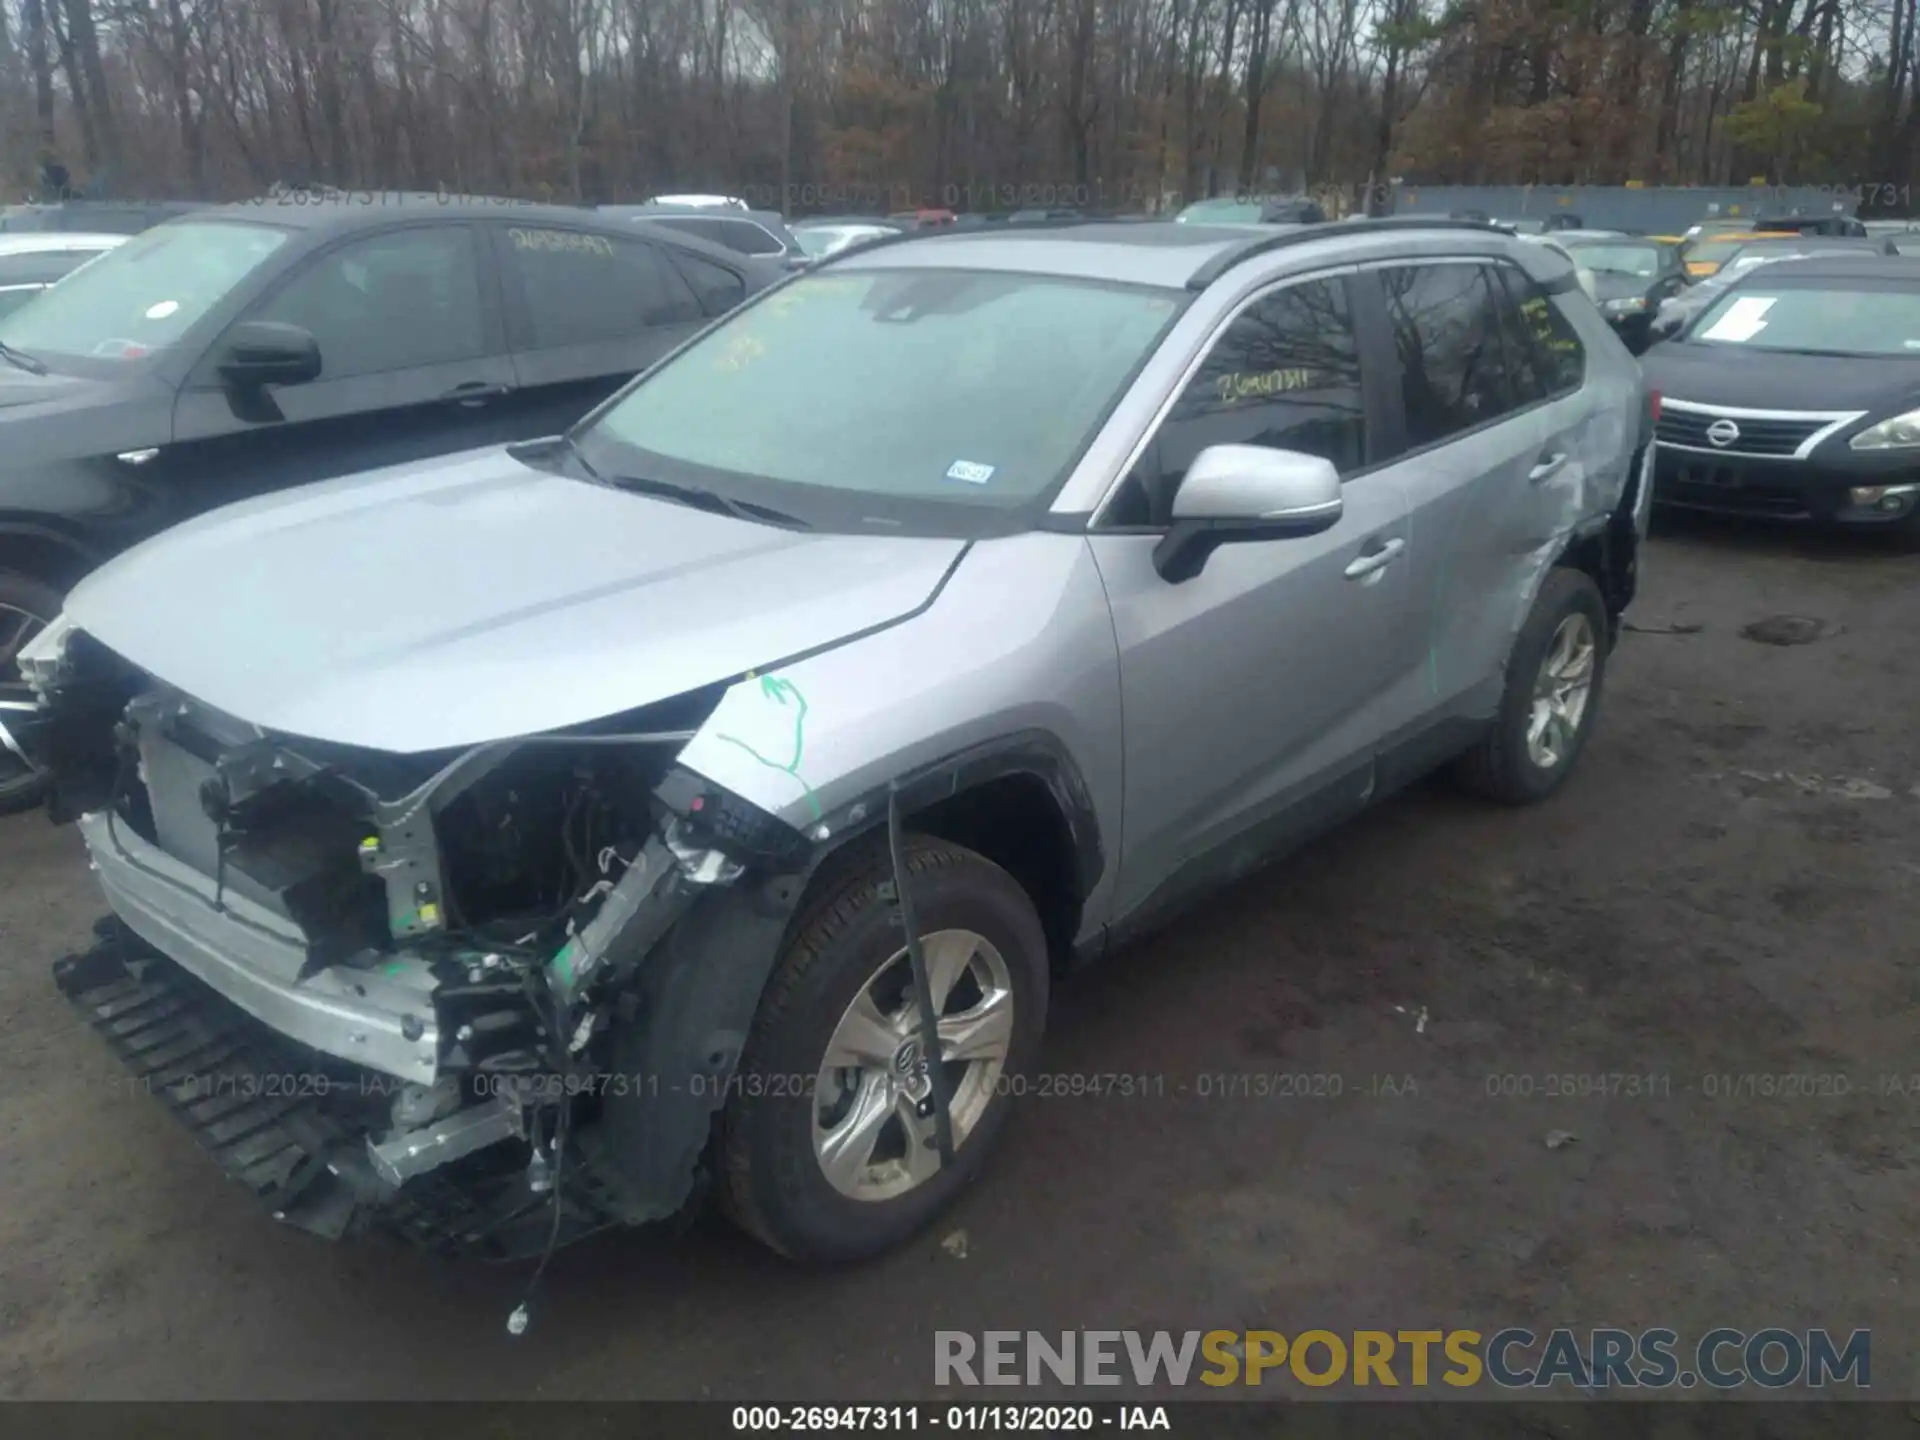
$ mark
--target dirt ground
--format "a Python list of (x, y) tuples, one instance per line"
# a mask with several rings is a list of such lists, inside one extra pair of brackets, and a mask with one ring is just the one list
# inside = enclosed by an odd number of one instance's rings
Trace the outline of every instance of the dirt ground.
[[(115, 1092), (116, 1067), (56, 996), (47, 970), (100, 912), (74, 836), (34, 816), (0, 822), (0, 1398), (908, 1398), (932, 1395), (934, 1329), (1537, 1327), (1872, 1327), (1876, 1394), (1917, 1393), (1920, 1083), (1882, 1093), (1883, 1077), (1920, 1075), (1920, 756), (1920, 561), (1862, 544), (1692, 522), (1662, 528), (1632, 618), (1653, 633), (1630, 633), (1616, 654), (1600, 728), (1568, 790), (1533, 811), (1487, 810), (1431, 783), (1058, 992), (1047, 1070), (1158, 1077), (1159, 1096), (1026, 1098), (987, 1177), (937, 1229), (883, 1263), (826, 1276), (795, 1272), (712, 1221), (676, 1241), (641, 1235), (595, 1240), (556, 1259), (523, 1338), (504, 1331), (526, 1271), (436, 1265), (377, 1241), (332, 1247), (279, 1227), (222, 1177), (152, 1099)], [(1339, 1097), (1272, 1099), (1209, 1076), (1338, 1075)], [(1785, 613), (1839, 627), (1813, 644), (1779, 648), (1742, 637), (1743, 625)], [(1545, 1098), (1549, 1075), (1649, 1077), (1640, 1096)], [(1766, 1096), (1739, 1076), (1836, 1076), (1825, 1096)]]

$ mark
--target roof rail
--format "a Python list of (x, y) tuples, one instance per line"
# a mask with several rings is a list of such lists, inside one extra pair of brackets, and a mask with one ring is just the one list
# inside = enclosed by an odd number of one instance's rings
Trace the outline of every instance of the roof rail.
[[(979, 233), (972, 227), (958, 228), (950, 223), (923, 228), (909, 228), (888, 236), (871, 238), (855, 242), (844, 249), (815, 262), (808, 268), (816, 270), (854, 253), (869, 254), (878, 249), (905, 242), (943, 235), (965, 235)], [(1002, 224), (995, 227), (991, 233), (999, 234), (1068, 229), (1100, 224), (1117, 223), (1108, 217), (1075, 217), (1023, 222), (1017, 226)]]
[(1253, 238), (1220, 253), (1200, 267), (1187, 281), (1188, 290), (1204, 291), (1229, 270), (1249, 260), (1272, 251), (1335, 236), (1397, 232), (1415, 228), (1473, 232), (1478, 234), (1512, 236), (1512, 231), (1496, 222), (1410, 216), (1380, 216), (1356, 220), (1334, 221), (1292, 226), (1277, 234)]

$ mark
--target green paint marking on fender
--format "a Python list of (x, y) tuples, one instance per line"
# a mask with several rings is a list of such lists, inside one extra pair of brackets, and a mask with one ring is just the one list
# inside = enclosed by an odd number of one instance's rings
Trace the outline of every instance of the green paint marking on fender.
[(799, 784), (816, 820), (822, 818), (822, 809), (812, 788), (799, 772), (804, 755), (805, 724), (808, 708), (804, 695), (793, 682), (767, 675), (759, 680), (762, 697), (774, 703), (793, 708), (792, 759), (785, 763), (767, 757), (746, 742), (732, 735), (718, 735), (717, 740), (734, 745), (765, 766), (790, 776)]

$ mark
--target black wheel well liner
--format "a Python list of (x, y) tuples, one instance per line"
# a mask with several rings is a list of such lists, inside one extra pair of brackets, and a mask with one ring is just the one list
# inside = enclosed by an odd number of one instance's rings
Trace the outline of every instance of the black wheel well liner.
[(617, 1030), (614, 1072), (626, 1081), (611, 1091), (599, 1121), (580, 1137), (584, 1151), (621, 1219), (636, 1224), (674, 1214), (693, 1192), (711, 1136), (712, 1117), (724, 1101), (769, 977), (813, 897), (843, 864), (858, 863), (885, 839), (889, 798), (897, 789), (903, 824), (973, 848), (1007, 869), (1035, 900), (1056, 966), (1065, 964), (1086, 898), (1103, 873), (1105, 858), (1090, 794), (1066, 746), (1046, 732), (1026, 730), (924, 764), (830, 813), (808, 832), (816, 842), (777, 873), (751, 871), (733, 886), (717, 887), (697, 900), (644, 962), (634, 994), (635, 1014)]
[(64, 592), (97, 564), (97, 558), (82, 544), (59, 530), (33, 523), (0, 519), (0, 571), (13, 571)]
[(1595, 581), (1611, 619), (1616, 624), (1633, 599), (1637, 588), (1639, 535), (1634, 515), (1638, 506), (1638, 488), (1642, 480), (1641, 448), (1634, 452), (1628, 484), (1615, 511), (1603, 519), (1595, 519), (1575, 533), (1556, 560), (1555, 565), (1582, 571)]
[(903, 822), (910, 828), (970, 848), (1008, 871), (1030, 895), (1040, 916), (1054, 965), (1064, 967), (1077, 937), (1085, 901), (1103, 875), (1106, 862), (1097, 814), (1080, 769), (1067, 748), (1051, 733), (1035, 729), (1007, 734), (920, 766), (848, 806), (826, 822), (835, 853), (884, 827), (889, 793), (897, 787)]

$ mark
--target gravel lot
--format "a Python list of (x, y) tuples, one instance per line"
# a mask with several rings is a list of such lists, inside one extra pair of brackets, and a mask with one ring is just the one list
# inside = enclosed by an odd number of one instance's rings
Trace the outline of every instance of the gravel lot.
[[(676, 1240), (632, 1235), (591, 1242), (556, 1259), (524, 1338), (504, 1333), (525, 1272), (433, 1265), (377, 1241), (334, 1247), (279, 1228), (215, 1171), (154, 1100), (115, 1092), (116, 1067), (53, 991), (48, 964), (84, 942), (98, 906), (74, 836), (32, 816), (0, 822), (0, 1398), (908, 1398), (931, 1394), (934, 1328), (1333, 1328), (1668, 1325), (1688, 1338), (1716, 1325), (1874, 1327), (1874, 1391), (1915, 1395), (1918, 1079), (1915, 1015), (1920, 1003), (1920, 560), (1866, 544), (1692, 522), (1661, 528), (1594, 741), (1570, 787), (1543, 809), (1495, 812), (1429, 784), (1059, 991), (1048, 1070), (1157, 1077), (1158, 1096), (1026, 1098), (986, 1179), (944, 1224), (901, 1254), (856, 1272), (808, 1276), (785, 1267), (713, 1221)], [(1339, 1097), (1265, 1098), (1209, 1076), (1338, 1075)], [(1788, 613), (1839, 627), (1815, 643), (1781, 648), (1741, 636), (1748, 623)], [(1642, 1095), (1547, 1097), (1548, 1076), (1641, 1076)], [(1835, 1077), (1820, 1096), (1762, 1094), (1774, 1075)]]

